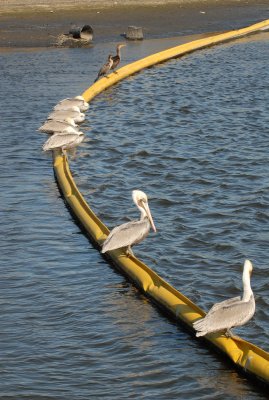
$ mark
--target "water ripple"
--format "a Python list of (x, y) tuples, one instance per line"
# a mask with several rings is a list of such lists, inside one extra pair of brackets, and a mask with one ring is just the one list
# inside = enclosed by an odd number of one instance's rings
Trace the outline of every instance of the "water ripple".
[[(266, 396), (214, 353), (168, 319), (118, 273), (111, 268), (81, 233), (63, 203), (53, 176), (50, 155), (41, 154), (41, 146), (46, 137), (35, 131), (60, 98), (80, 94), (94, 79), (101, 59), (111, 50), (111, 42), (88, 49), (50, 49), (43, 51), (19, 51), (1, 54), (0, 65), (4, 78), (1, 82), (2, 91), (10, 95), (0, 99), (1, 135), (1, 166), (2, 200), (0, 232), (1, 278), (0, 286), (1, 322), (1, 399), (49, 400), (62, 399), (207, 399), (262, 399)], [(149, 194), (149, 202), (158, 231), (135, 248), (136, 254), (176, 287), (206, 310), (216, 301), (235, 296), (241, 291), (241, 271), (244, 258), (248, 257), (255, 263), (252, 283), (257, 303), (257, 311), (254, 318), (248, 325), (237, 330), (238, 334), (268, 350), (268, 185), (267, 156), (268, 128), (268, 33), (247, 40), (209, 49), (174, 60), (136, 75), (103, 93), (92, 102), (84, 126), (92, 129), (85, 134), (90, 138), (70, 161), (76, 183), (93, 209), (110, 228), (138, 216), (131, 199), (131, 189), (142, 188)], [(126, 63), (137, 57), (137, 48), (141, 57), (152, 51), (152, 43), (146, 41), (125, 48)]]

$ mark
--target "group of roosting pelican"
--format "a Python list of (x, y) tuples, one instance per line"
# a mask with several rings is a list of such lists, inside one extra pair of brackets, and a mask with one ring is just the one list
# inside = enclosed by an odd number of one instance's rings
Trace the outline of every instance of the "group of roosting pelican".
[[(43, 146), (43, 150), (45, 151), (61, 149), (65, 155), (67, 150), (74, 148), (84, 140), (84, 133), (79, 130), (78, 124), (84, 121), (86, 115), (82, 112), (87, 110), (89, 106), (82, 96), (78, 96), (62, 100), (55, 106), (53, 111), (48, 116), (46, 121), (38, 130), (52, 135), (48, 139)], [(124, 44), (118, 44), (116, 50), (116, 56), (109, 55), (108, 60), (100, 69), (97, 77), (95, 81), (109, 73), (110, 70), (115, 70), (121, 60), (121, 53), (120, 49), (126, 45)]]
[[(214, 304), (205, 317), (194, 322), (193, 326), (196, 331), (196, 336), (203, 336), (212, 333), (219, 332), (223, 333), (228, 337), (232, 336), (231, 328), (244, 325), (251, 319), (255, 311), (255, 301), (250, 282), (250, 277), (253, 269), (252, 264), (248, 259), (244, 263), (242, 280), (243, 282), (243, 295)], [(79, 131), (77, 123), (83, 122), (86, 116), (81, 112), (87, 110), (89, 106), (80, 95), (70, 99), (65, 99), (61, 101), (54, 107), (54, 111), (49, 115), (47, 121), (38, 129), (42, 132), (46, 132), (52, 135), (43, 146), (44, 151), (57, 149), (61, 149), (63, 153), (81, 143), (84, 137), (83, 132)], [(141, 213), (139, 220), (131, 221), (123, 224), (112, 229), (103, 244), (101, 252), (104, 253), (119, 249), (124, 248), (128, 257), (134, 256), (130, 246), (140, 243), (147, 236), (151, 228), (156, 232), (156, 230), (148, 203), (147, 195), (142, 190), (133, 190), (132, 197), (135, 204)], [(101, 68), (95, 81), (117, 67), (121, 60), (120, 49), (123, 45), (118, 45), (116, 57), (109, 55), (107, 63)]]
[(55, 106), (53, 112), (50, 113), (46, 121), (39, 129), (40, 132), (51, 134), (48, 140), (44, 143), (43, 148), (44, 151), (62, 149), (63, 153), (66, 154), (66, 150), (74, 148), (84, 140), (84, 133), (79, 130), (77, 123), (83, 122), (85, 118), (85, 114), (81, 111), (86, 111), (89, 107), (88, 103), (84, 101), (83, 96), (78, 96), (73, 98), (68, 98), (61, 101)]

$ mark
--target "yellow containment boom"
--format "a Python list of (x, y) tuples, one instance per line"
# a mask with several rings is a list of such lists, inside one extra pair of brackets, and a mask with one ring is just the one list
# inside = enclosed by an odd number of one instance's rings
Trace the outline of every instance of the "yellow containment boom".
[[(127, 255), (119, 249), (109, 252), (109, 257), (115, 266), (159, 306), (177, 320), (183, 322), (194, 334), (193, 322), (205, 315), (204, 311), (160, 277), (144, 263), (135, 257)], [(137, 61), (123, 67), (108, 76), (99, 80), (83, 93), (83, 97), (88, 102), (101, 92), (121, 80), (145, 68), (172, 58), (203, 48), (264, 30), (269, 28), (269, 19), (249, 27), (201, 39), (166, 50)], [(66, 157), (59, 151), (53, 151), (54, 171), (60, 190), (72, 212), (94, 245), (99, 248), (109, 233), (108, 229), (98, 218), (90, 208), (78, 189), (72, 177)], [(228, 338), (217, 333), (205, 336), (204, 340), (208, 342), (231, 360), (238, 368), (269, 385), (269, 353), (250, 343), (238, 337)]]
[(119, 81), (144, 69), (157, 64), (183, 55), (204, 48), (235, 39), (269, 29), (269, 19), (248, 27), (200, 39), (174, 47), (146, 57), (123, 67), (117, 70), (117, 73), (113, 73), (104, 78), (102, 78), (85, 91), (82, 95), (87, 102), (89, 102), (98, 94)]

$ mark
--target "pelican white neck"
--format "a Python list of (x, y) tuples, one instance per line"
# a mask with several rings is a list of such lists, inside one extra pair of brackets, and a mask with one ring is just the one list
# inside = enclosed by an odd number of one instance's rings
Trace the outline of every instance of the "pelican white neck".
[(142, 220), (147, 217), (148, 218), (154, 232), (156, 232), (156, 228), (153, 221), (150, 210), (148, 205), (148, 201), (147, 196), (143, 191), (137, 190), (133, 190), (132, 195), (133, 200), (136, 205), (141, 212), (141, 217), (140, 219)]
[(243, 283), (243, 294), (242, 301), (249, 301), (250, 298), (253, 294), (250, 283), (250, 278), (253, 268), (252, 264), (249, 260), (245, 260), (244, 266), (242, 279)]

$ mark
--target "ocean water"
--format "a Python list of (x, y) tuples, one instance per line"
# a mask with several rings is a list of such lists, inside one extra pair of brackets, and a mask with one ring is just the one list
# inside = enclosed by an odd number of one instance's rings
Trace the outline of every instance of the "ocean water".
[[(265, 399), (267, 393), (239, 372), (229, 363), (164, 315), (128, 281), (110, 266), (80, 231), (61, 198), (53, 175), (51, 155), (42, 153), (41, 147), (47, 136), (36, 131), (59, 99), (80, 94), (92, 83), (107, 54), (114, 49), (116, 43), (104, 43), (89, 49), (34, 49), (7, 51), (1, 54), (0, 63), (2, 73), (0, 106), (1, 128), (1, 265), (0, 293), (1, 309), (1, 382), (0, 399), (161, 399)], [(269, 296), (268, 275), (268, 214), (269, 189), (267, 153), (269, 109), (268, 32), (197, 52), (143, 71), (111, 88), (92, 101), (85, 121), (81, 126), (87, 139), (70, 158), (70, 166), (77, 185), (95, 212), (109, 228), (139, 216), (131, 197), (131, 191), (137, 187), (147, 193), (152, 214), (158, 231), (133, 249), (135, 254), (181, 292), (206, 310), (215, 302), (239, 295), (242, 289), (241, 277), (244, 260), (248, 257), (255, 265), (251, 282), (256, 300), (256, 314), (246, 326), (236, 329), (235, 333), (268, 351)], [(123, 51), (124, 64), (177, 43), (175, 39), (159, 39), (130, 44)]]

